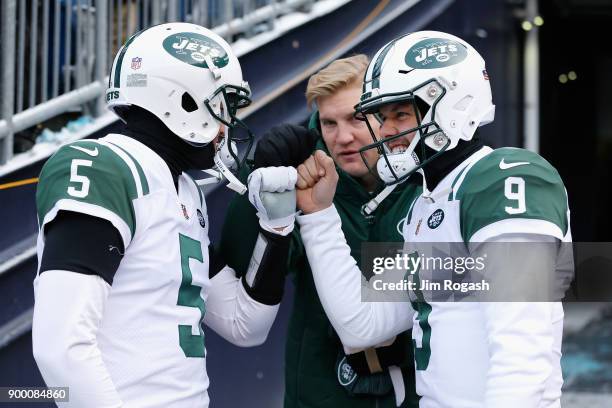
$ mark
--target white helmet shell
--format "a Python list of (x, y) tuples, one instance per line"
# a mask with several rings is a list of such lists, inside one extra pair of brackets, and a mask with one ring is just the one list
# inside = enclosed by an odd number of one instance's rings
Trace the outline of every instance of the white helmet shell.
[[(246, 89), (248, 95), (248, 84), (243, 81), (241, 68), (238, 60), (225, 40), (210, 30), (195, 24), (179, 22), (157, 25), (135, 34), (129, 39), (116, 55), (109, 78), (109, 87), (106, 93), (106, 104), (113, 112), (117, 107), (135, 105), (147, 110), (159, 118), (169, 129), (183, 140), (196, 145), (203, 145), (212, 141), (219, 133), (222, 123), (211, 114), (209, 108), (218, 116), (229, 122), (229, 108), (223, 93), (215, 92), (224, 86), (229, 85)], [(203, 101), (209, 100), (208, 108)]]

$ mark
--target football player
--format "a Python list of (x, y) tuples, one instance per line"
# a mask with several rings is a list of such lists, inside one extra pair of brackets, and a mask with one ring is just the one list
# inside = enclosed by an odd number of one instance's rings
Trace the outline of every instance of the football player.
[(39, 268), (34, 284), (33, 353), (47, 386), (69, 386), (69, 405), (77, 407), (208, 407), (205, 337), (202, 322), (236, 345), (249, 347), (263, 343), (276, 315), (283, 288), (283, 275), (277, 272), (286, 261), (289, 233), (293, 227), (291, 216), (295, 210), (295, 174), (287, 170), (270, 185), (266, 174), (256, 173), (250, 184), (251, 192), (261, 198), (260, 212), (266, 212), (266, 202), (289, 202), (288, 214), (272, 213), (287, 222), (278, 226), (273, 215), (261, 221), (263, 246), (249, 275), (239, 279), (209, 247), (209, 222), (204, 195), (188, 171), (214, 168), (230, 181), (231, 187), (242, 192), (247, 189), (230, 173), (238, 158), (235, 141), (240, 141), (236, 132), (245, 125), (235, 116), (238, 109), (250, 104), (250, 92), (235, 54), (221, 37), (201, 26), (185, 23), (160, 24), (133, 35), (117, 53), (111, 70), (106, 98), (107, 105), (126, 123), (120, 134), (110, 134), (100, 139), (74, 142), (60, 148), (43, 167), (37, 192), (37, 206), (40, 229), (38, 240)]
[[(494, 106), (484, 60), (474, 48), (461, 39), (447, 33), (424, 31), (405, 35), (387, 44), (375, 55), (366, 72), (361, 99), (355, 112), (367, 121), (367, 114), (374, 114), (379, 121), (380, 139), (370, 146), (382, 154), (375, 167), (381, 179), (390, 185), (400, 182), (416, 171), (424, 173), (424, 192), (409, 205), (402, 229), (405, 245), (417, 250), (416, 256), (424, 258), (450, 254), (443, 249), (448, 247), (453, 260), (494, 252), (498, 255), (484, 263), (483, 276), (495, 278), (514, 275), (517, 281), (554, 275), (564, 269), (568, 247), (562, 244), (571, 240), (567, 194), (559, 174), (548, 162), (534, 152), (513, 148), (490, 149), (478, 138), (477, 128), (494, 120)], [(305, 214), (297, 217), (321, 302), (344, 345), (365, 348), (410, 327), (412, 321), (417, 390), (422, 407), (560, 407), (562, 378), (560, 364), (563, 310), (558, 297), (519, 297), (475, 297), (472, 302), (453, 301), (453, 293), (442, 292), (426, 297), (421, 285), (424, 269), (408, 268), (410, 305), (404, 302), (361, 302), (360, 272), (351, 258), (332, 199), (338, 177), (331, 158), (320, 152), (298, 170), (298, 205)], [(512, 250), (496, 251), (496, 243), (521, 243), (540, 249), (525, 256)]]

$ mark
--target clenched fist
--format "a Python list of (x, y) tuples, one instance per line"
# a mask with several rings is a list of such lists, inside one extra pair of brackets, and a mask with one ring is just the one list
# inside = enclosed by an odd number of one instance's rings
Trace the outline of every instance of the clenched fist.
[(297, 206), (303, 213), (307, 214), (319, 211), (329, 207), (332, 203), (338, 180), (338, 176), (333, 159), (328, 156), (321, 150), (318, 150), (297, 168), (298, 175), (297, 186)]

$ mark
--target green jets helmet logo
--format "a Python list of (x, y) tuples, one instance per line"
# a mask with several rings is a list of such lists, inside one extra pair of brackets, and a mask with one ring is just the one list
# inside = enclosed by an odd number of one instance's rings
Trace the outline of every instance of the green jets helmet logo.
[(427, 224), (430, 229), (434, 229), (438, 227), (442, 222), (444, 218), (444, 213), (442, 209), (438, 209), (433, 213), (431, 215), (427, 220)]
[(167, 37), (163, 42), (164, 49), (172, 56), (188, 64), (202, 68), (209, 68), (206, 61), (208, 55), (213, 64), (218, 68), (224, 68), (229, 62), (229, 57), (225, 49), (215, 41), (209, 37), (196, 33), (188, 32), (174, 34)]
[(465, 46), (458, 42), (452, 40), (437, 38), (430, 38), (421, 41), (412, 46), (405, 55), (405, 62), (409, 67), (419, 69), (434, 69), (441, 68), (457, 64), (464, 60), (467, 56), (467, 50)]

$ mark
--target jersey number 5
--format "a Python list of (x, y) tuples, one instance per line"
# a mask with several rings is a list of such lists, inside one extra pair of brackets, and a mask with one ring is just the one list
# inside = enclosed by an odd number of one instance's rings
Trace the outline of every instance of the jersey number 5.
[(196, 336), (192, 334), (193, 325), (178, 325), (180, 347), (183, 351), (186, 357), (196, 357), (201, 358), (205, 357), (205, 343), (204, 334), (200, 323), (204, 316), (205, 312), (205, 304), (200, 294), (202, 288), (192, 283), (192, 274), (189, 263), (191, 258), (203, 263), (203, 256), (200, 242), (189, 237), (179, 233), (182, 279), (178, 295), (177, 305), (181, 306), (194, 307), (200, 309), (200, 316), (196, 324), (199, 332)]
[(86, 197), (89, 193), (90, 181), (88, 177), (78, 174), (78, 170), (79, 166), (92, 167), (92, 160), (73, 159), (71, 163), (70, 183), (79, 183), (81, 188), (77, 188), (74, 186), (68, 186), (67, 193), (73, 197), (82, 198)]

